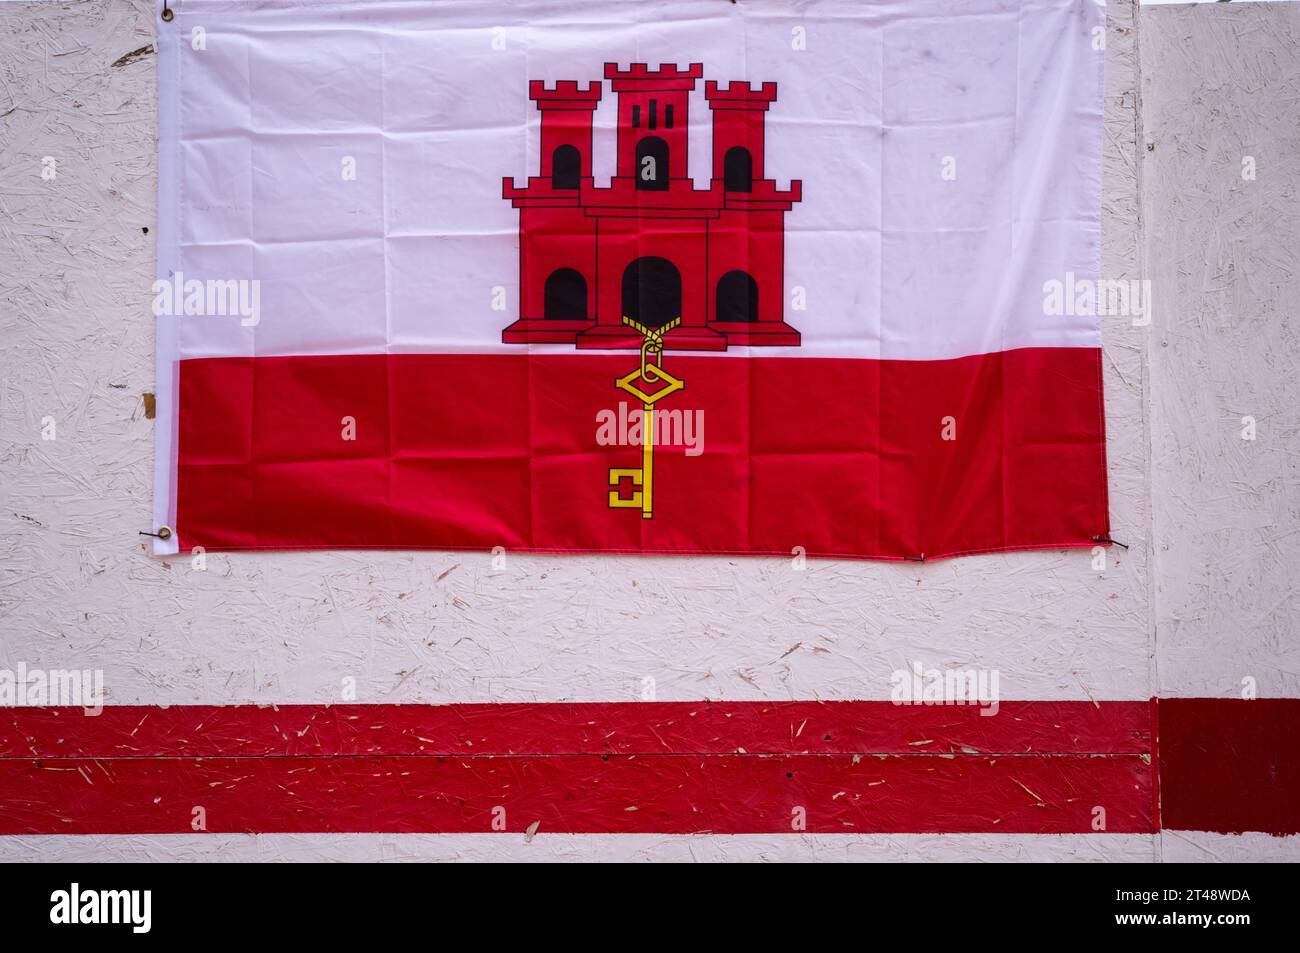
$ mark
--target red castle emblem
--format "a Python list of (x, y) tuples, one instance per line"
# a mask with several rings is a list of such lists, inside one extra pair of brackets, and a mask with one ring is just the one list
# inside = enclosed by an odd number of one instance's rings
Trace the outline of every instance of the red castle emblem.
[(712, 176), (707, 189), (697, 189), (687, 172), (689, 94), (703, 74), (703, 64), (650, 66), (634, 62), (626, 70), (607, 62), (603, 74), (618, 95), (616, 172), (607, 188), (596, 188), (592, 175), (592, 121), (604, 84), (561, 81), (548, 89), (543, 81), (530, 81), (529, 94), (541, 112), (540, 172), (520, 188), (506, 177), (502, 193), (520, 212), (520, 318), (503, 330), (503, 343), (560, 343), (595, 349), (650, 348), (652, 362), (661, 350), (725, 351), (730, 345), (799, 345), (800, 333), (784, 321), (784, 216), (802, 196), (799, 179), (783, 192), (764, 172), (764, 118), (777, 96), (776, 83), (705, 83), (705, 96), (712, 114)]

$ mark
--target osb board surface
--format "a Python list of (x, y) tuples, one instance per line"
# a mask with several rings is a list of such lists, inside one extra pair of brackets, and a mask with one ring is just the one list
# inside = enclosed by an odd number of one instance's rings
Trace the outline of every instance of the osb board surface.
[[(1156, 312), (1150, 336), (1151, 456), (1155, 582), (1153, 613), (1158, 634), (1158, 690), (1165, 694), (1220, 696), (1240, 691), (1245, 677), (1255, 680), (1260, 696), (1300, 696), (1300, 321), (1300, 258), (1300, 4), (1284, 3), (1144, 9), (1141, 54), (1144, 147), (1142, 209), (1148, 252), (1145, 272), (1156, 292)], [(1243, 417), (1255, 418), (1256, 439), (1242, 440)], [(1243, 160), (1254, 160), (1254, 179), (1243, 178)]]

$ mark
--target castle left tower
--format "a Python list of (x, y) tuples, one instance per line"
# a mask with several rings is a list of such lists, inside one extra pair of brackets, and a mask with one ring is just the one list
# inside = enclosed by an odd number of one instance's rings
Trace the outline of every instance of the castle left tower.
[(529, 83), (529, 96), (541, 112), (540, 169), (521, 189), (510, 178), (504, 180), (503, 195), (520, 211), (520, 318), (503, 331), (503, 343), (551, 342), (568, 344), (594, 323), (596, 292), (596, 220), (585, 215), (581, 205), (581, 190), (592, 186), (592, 116), (602, 96), (602, 82), (593, 80), (584, 87), (573, 81), (559, 81), (550, 89), (542, 80)]

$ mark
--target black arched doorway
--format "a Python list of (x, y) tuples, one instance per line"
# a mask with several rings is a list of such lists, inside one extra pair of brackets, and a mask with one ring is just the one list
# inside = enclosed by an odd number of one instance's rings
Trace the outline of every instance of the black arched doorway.
[(647, 136), (638, 141), (636, 149), (636, 167), (635, 172), (637, 188), (641, 190), (667, 190), (669, 186), (669, 147), (665, 140), (656, 136)]
[(587, 282), (577, 270), (569, 268), (560, 268), (550, 274), (544, 286), (544, 318), (550, 320), (585, 320), (587, 316)]
[(725, 322), (758, 322), (758, 287), (755, 279), (744, 271), (733, 270), (724, 274), (717, 282), (714, 320)]
[(681, 277), (676, 267), (666, 259), (653, 256), (643, 256), (630, 263), (625, 270), (622, 279), (622, 314), (648, 327), (660, 327), (681, 315)]
[(551, 167), (552, 187), (558, 190), (578, 190), (581, 174), (581, 154), (575, 146), (566, 144), (558, 147), (553, 151)]
[(728, 192), (752, 192), (753, 165), (751, 153), (745, 147), (735, 146), (726, 152), (724, 158), (724, 189)]

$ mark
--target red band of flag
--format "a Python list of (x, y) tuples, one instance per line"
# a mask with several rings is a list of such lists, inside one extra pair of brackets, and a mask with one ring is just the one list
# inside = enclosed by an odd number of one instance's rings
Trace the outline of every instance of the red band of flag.
[(410, 354), (185, 360), (181, 365), (177, 521), (181, 546), (233, 549), (351, 547), (696, 553), (792, 554), (918, 559), (987, 551), (1096, 545), (1108, 532), (1099, 350), (1087, 348), (1031, 348), (942, 361), (881, 361), (799, 358), (716, 358), (671, 354), (671, 367), (687, 386), (670, 401), (692, 429), (655, 450), (653, 519), (608, 506), (609, 468), (638, 466), (640, 445), (601, 445), (600, 421), (615, 421), (603, 436), (627, 437), (628, 399), (613, 383), (627, 369), (628, 355)]

